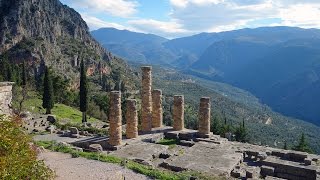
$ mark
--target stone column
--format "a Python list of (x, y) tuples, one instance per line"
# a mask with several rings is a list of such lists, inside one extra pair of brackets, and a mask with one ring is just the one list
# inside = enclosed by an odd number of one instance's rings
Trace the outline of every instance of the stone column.
[(199, 114), (199, 127), (198, 132), (199, 130), (199, 136), (204, 137), (208, 137), (210, 133), (210, 121), (211, 117), (210, 110), (210, 97), (203, 97), (200, 99)]
[(154, 90), (153, 89), (152, 96), (152, 127), (162, 127), (163, 114), (162, 103), (162, 91), (158, 89)]
[(115, 146), (121, 145), (122, 141), (122, 120), (121, 101), (121, 93), (118, 91), (112, 91), (110, 94), (110, 104), (109, 121), (110, 125), (109, 132), (109, 144)]
[(175, 97), (174, 95), (173, 117), (173, 126), (174, 130), (179, 131), (184, 129), (184, 96), (182, 95), (176, 95)]
[(126, 127), (126, 137), (129, 139), (133, 138), (137, 138), (138, 136), (138, 120), (137, 105), (137, 101), (134, 99), (130, 99), (126, 101), (126, 122), (127, 120)]
[(142, 68), (141, 66), (142, 72), (142, 87), (141, 94), (142, 98), (141, 109), (141, 118), (142, 116), (141, 123), (142, 121), (141, 130), (144, 131), (151, 131), (152, 129), (152, 98), (151, 89), (152, 85), (151, 66), (143, 66)]

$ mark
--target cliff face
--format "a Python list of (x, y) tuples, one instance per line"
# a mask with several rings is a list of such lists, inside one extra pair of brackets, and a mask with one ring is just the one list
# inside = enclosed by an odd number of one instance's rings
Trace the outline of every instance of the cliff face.
[(108, 71), (108, 62), (112, 60), (112, 55), (99, 45), (91, 36), (87, 25), (81, 17), (79, 13), (68, 7), (57, 0), (0, 0), (0, 54), (7, 54), (10, 61), (19, 62), (23, 60), (27, 60), (29, 65), (35, 68), (36, 72), (42, 71), (40, 64), (45, 64), (51, 66), (69, 77), (74, 77), (76, 72), (74, 68), (79, 66), (79, 60), (84, 59), (88, 66), (97, 66), (99, 62), (103, 64), (104, 73), (110, 72), (110, 67)]

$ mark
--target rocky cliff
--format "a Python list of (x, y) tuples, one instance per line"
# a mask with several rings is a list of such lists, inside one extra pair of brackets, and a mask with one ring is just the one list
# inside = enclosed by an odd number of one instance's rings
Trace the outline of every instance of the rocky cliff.
[(87, 25), (81, 17), (79, 13), (63, 4), (57, 0), (16, 0), (4, 1), (0, 0), (0, 55), (6, 55), (13, 62), (20, 62), (27, 59), (29, 65), (35, 69), (34, 73), (40, 73), (44, 64), (51, 66), (68, 77), (75, 78), (78, 73), (79, 60), (84, 59), (89, 67), (94, 67), (95, 70), (104, 73), (111, 73), (110, 63), (113, 59), (112, 55), (99, 45), (91, 36)]

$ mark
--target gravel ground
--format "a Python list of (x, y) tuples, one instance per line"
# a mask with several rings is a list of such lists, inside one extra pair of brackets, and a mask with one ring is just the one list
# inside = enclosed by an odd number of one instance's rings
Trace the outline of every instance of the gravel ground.
[(141, 175), (117, 165), (113, 164), (105, 163), (97, 161), (85, 159), (86, 158), (71, 158), (71, 155), (62, 153), (54, 152), (44, 152), (39, 155), (39, 159), (44, 160), (45, 164), (55, 171), (56, 175), (57, 175), (56, 180), (69, 180), (73, 179), (80, 180), (145, 180), (149, 179), (147, 176)]

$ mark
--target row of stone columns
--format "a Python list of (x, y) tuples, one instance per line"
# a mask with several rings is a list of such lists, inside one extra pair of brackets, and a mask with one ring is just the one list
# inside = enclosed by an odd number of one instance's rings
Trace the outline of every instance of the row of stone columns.
[[(163, 118), (162, 99), (162, 91), (157, 89), (152, 91), (152, 87), (151, 66), (141, 66), (142, 72), (142, 79), (141, 100), (142, 98), (141, 107), (141, 131), (150, 131), (154, 128), (161, 127)], [(121, 144), (122, 138), (122, 125), (121, 102), (121, 93), (117, 91), (112, 91), (110, 95), (110, 111), (109, 115), (110, 123), (110, 131), (109, 144), (116, 146)], [(132, 99), (126, 101), (127, 107), (127, 111), (125, 115), (127, 121), (126, 132), (126, 137), (129, 139), (138, 137), (138, 124), (137, 101)], [(204, 97), (200, 99), (199, 114), (199, 136), (208, 136), (210, 132), (210, 97)], [(179, 131), (184, 129), (184, 95), (174, 95), (173, 110), (173, 130)]]

